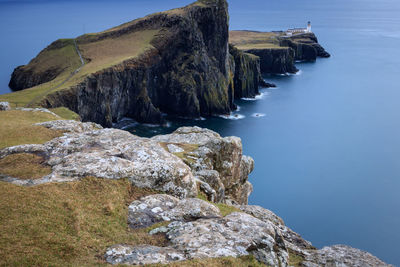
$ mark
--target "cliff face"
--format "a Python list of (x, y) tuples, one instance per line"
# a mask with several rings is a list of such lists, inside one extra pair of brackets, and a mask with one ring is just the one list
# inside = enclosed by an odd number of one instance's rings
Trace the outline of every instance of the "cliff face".
[(227, 3), (223, 1), (208, 1), (193, 5), (181, 10), (182, 14), (161, 14), (146, 18), (139, 24), (154, 28), (162, 28), (162, 33), (151, 42), (154, 48), (133, 61), (91, 75), (77, 88), (78, 112), (85, 121), (94, 121), (107, 126), (125, 116), (131, 117), (141, 122), (159, 123), (162, 119), (161, 112), (187, 117), (197, 117), (218, 114), (229, 113), (233, 105), (233, 93), (229, 89), (229, 56), (227, 43), (228, 37), (228, 18)]
[(261, 49), (249, 49), (244, 52), (256, 55), (260, 58), (260, 68), (262, 73), (275, 73), (279, 74), (283, 73), (295, 73), (299, 70), (294, 66), (295, 57), (295, 53), (293, 49), (289, 48), (275, 48), (271, 49), (267, 48)]
[(75, 45), (72, 39), (60, 39), (51, 44), (43, 50), (27, 65), (17, 67), (13, 72), (9, 84), (10, 88), (15, 91), (33, 87), (40, 84), (54, 80), (58, 76), (64, 73), (70, 73), (80, 66), (80, 60), (75, 51)]
[(230, 44), (234, 45), (243, 52), (252, 54), (258, 56), (260, 59), (260, 69), (262, 73), (274, 73), (278, 74), (295, 73), (298, 71), (295, 65), (295, 61), (315, 61), (317, 57), (328, 57), (330, 56), (318, 42), (316, 36), (312, 33), (297, 34), (292, 36), (288, 36), (282, 32), (266, 32), (244, 31), (230, 31)]
[[(84, 121), (92, 121), (108, 126), (125, 116), (131, 117), (140, 122), (157, 123), (162, 122), (162, 113), (193, 118), (218, 114), (228, 114), (234, 107), (233, 71), (230, 64), (230, 55), (228, 49), (228, 8), (226, 0), (201, 0), (186, 7), (159, 13), (140, 19), (98, 34), (82, 36), (76, 39), (88, 66), (92, 65), (97, 59), (92, 58), (86, 47), (111, 40), (127, 38), (145, 31), (157, 31), (147, 47), (137, 55), (105, 68), (101, 68), (89, 73), (76, 84), (64, 89), (51, 92), (38, 103), (46, 107), (66, 106), (77, 112)], [(32, 74), (22, 69), (28, 69), (30, 64), (16, 70), (10, 83), (18, 83), (22, 89), (50, 79), (39, 79), (36, 83), (26, 82), (24, 77)], [(81, 72), (85, 73), (89, 67), (84, 66)]]
[(259, 88), (261, 79), (260, 64), (260, 58), (256, 56), (251, 54), (245, 53), (241, 51), (232, 45), (230, 45), (229, 48), (230, 54), (232, 55), (234, 63), (233, 70), (234, 68), (234, 92), (235, 98), (254, 97), (259, 94)]
[(303, 33), (305, 34), (300, 34), (293, 36), (289, 38), (279, 38), (279, 43), (281, 46), (285, 46), (289, 47), (293, 49), (295, 54), (295, 60), (306, 61), (315, 61), (319, 57), (330, 57), (330, 55), (318, 42), (318, 40), (314, 33)]

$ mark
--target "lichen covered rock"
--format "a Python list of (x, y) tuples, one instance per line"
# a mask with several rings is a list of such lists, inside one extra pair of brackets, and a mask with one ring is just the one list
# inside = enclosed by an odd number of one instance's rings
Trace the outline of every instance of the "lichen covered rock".
[(393, 266), (385, 263), (376, 257), (369, 253), (364, 251), (347, 246), (343, 245), (334, 245), (336, 246), (325, 247), (319, 250), (313, 251), (308, 255), (306, 257), (306, 261), (303, 262), (303, 266), (308, 267), (326, 266), (355, 267), (375, 267), (377, 266), (382, 267), (389, 266), (387, 267)]
[(142, 228), (147, 227), (159, 222), (166, 221), (183, 221), (181, 220), (192, 221), (201, 218), (219, 217), (222, 215), (217, 207), (203, 200), (195, 198), (189, 198), (180, 200), (172, 196), (164, 194), (162, 195), (152, 195), (133, 202), (129, 205), (128, 224), (133, 228)]
[(184, 153), (177, 153), (191, 169), (194, 175), (204, 182), (209, 184), (216, 191), (216, 197), (215, 201), (220, 202), (230, 199), (240, 204), (247, 204), (248, 197), (252, 190), (252, 186), (248, 181), (248, 176), (254, 167), (254, 163), (253, 158), (242, 156), (242, 146), (240, 138), (236, 137), (227, 137), (223, 138), (218, 134), (210, 130), (197, 127), (181, 127), (171, 134), (155, 136), (151, 139), (164, 144), (186, 144), (191, 149)]
[[(31, 185), (49, 182), (70, 181), (89, 176), (107, 179), (117, 179), (128, 178), (135, 186), (157, 190), (182, 198), (197, 195), (197, 189), (195, 180), (189, 167), (178, 158), (161, 147), (158, 143), (148, 139), (135, 136), (125, 131), (110, 129), (90, 130), (98, 126), (91, 124), (84, 124), (67, 121), (63, 123), (59, 122), (45, 123), (49, 128), (63, 129), (69, 132), (42, 145), (25, 145), (6, 148), (0, 151), (0, 158), (17, 153), (37, 153), (45, 158), (45, 164), (52, 166), (52, 173), (40, 179), (34, 180), (20, 180), (11, 178), (7, 180), (19, 184)], [(85, 129), (89, 129), (89, 131), (80, 132)]]
[(7, 102), (0, 102), (0, 111), (6, 111), (11, 109), (10, 104)]

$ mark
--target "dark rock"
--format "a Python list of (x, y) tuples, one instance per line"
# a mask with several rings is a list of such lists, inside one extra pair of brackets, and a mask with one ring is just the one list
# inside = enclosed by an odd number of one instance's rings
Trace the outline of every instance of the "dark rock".
[(280, 46), (285, 46), (289, 47), (293, 49), (295, 53), (295, 60), (304, 61), (315, 61), (319, 57), (330, 57), (330, 54), (319, 44), (317, 39), (314, 33), (306, 33), (302, 34), (297, 34), (293, 36), (289, 37), (280, 37), (279, 40)]
[[(112, 33), (116, 36), (142, 30), (156, 29), (161, 31), (150, 44), (154, 47), (136, 58), (123, 62), (119, 65), (91, 74), (83, 82), (71, 89), (53, 93), (42, 102), (42, 106), (49, 107), (64, 105), (77, 112), (84, 121), (93, 121), (108, 126), (126, 116), (141, 122), (152, 123), (162, 123), (162, 113), (194, 118), (219, 114), (227, 114), (236, 107), (233, 103), (234, 96), (230, 66), (230, 57), (228, 49), (228, 8), (225, 0), (206, 1), (202, 0), (183, 8), (178, 12), (163, 12), (143, 18), (120, 30)], [(108, 38), (111, 33), (107, 32), (97, 38)], [(78, 45), (88, 41), (83, 38), (78, 38)], [(68, 98), (63, 96), (64, 91), (68, 94)]]
[(262, 73), (273, 73), (277, 74), (288, 73), (295, 73), (299, 70), (294, 66), (295, 58), (295, 52), (292, 48), (283, 47), (281, 48), (267, 48), (255, 49), (243, 50), (247, 53), (254, 54), (260, 58), (260, 68)]
[(229, 49), (230, 53), (233, 57), (234, 61), (234, 92), (235, 98), (254, 97), (259, 94), (259, 90), (260, 82), (262, 81), (260, 69), (260, 58), (251, 54), (245, 53), (241, 51), (232, 45), (229, 45)]

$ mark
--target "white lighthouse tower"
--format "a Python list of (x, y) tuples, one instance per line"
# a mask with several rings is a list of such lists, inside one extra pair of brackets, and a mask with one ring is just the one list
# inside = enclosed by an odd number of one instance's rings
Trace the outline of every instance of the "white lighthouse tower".
[(312, 22), (308, 21), (307, 26), (307, 32), (310, 33), (311, 33), (311, 23)]

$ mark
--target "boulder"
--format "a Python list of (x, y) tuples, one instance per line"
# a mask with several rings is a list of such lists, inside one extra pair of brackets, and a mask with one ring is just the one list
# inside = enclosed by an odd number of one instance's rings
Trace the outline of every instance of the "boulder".
[[(228, 256), (237, 257), (252, 254), (260, 261), (271, 266), (287, 266), (288, 262), (288, 254), (279, 232), (274, 228), (272, 223), (265, 222), (244, 213), (236, 212), (222, 218), (203, 218), (188, 222), (180, 221), (175, 221), (171, 223), (166, 227), (162, 227), (162, 232), (165, 232), (169, 242), (168, 248), (159, 248), (151, 246), (139, 247), (119, 245), (109, 248), (106, 253), (106, 258), (107, 262), (115, 264), (116, 263), (141, 264), (142, 259), (153, 258), (152, 253), (156, 255), (158, 261), (152, 261), (152, 263), (167, 263), (186, 259), (207, 258), (227, 257)], [(180, 256), (171, 257), (171, 254)], [(139, 252), (140, 257), (136, 256)]]
[(219, 209), (213, 205), (200, 199), (194, 198), (189, 198), (181, 200), (172, 196), (162, 194), (157, 195), (151, 195), (135, 201), (131, 203), (129, 207), (128, 220), (130, 227), (135, 228), (142, 228), (147, 227), (159, 222), (166, 221), (190, 221), (202, 218), (221, 217)]
[(97, 124), (90, 122), (83, 123), (73, 120), (59, 120), (55, 121), (49, 121), (35, 124), (35, 125), (42, 126), (49, 129), (63, 131), (63, 132), (78, 133), (95, 130), (102, 129), (103, 127)]
[(181, 144), (181, 147), (186, 148), (185, 153), (178, 154), (191, 169), (197, 178), (202, 181), (209, 184), (216, 192), (216, 197), (215, 201), (219, 202), (231, 199), (236, 203), (247, 204), (248, 197), (252, 190), (251, 184), (247, 181), (249, 173), (254, 169), (254, 162), (251, 157), (243, 156), (242, 151), (242, 144), (240, 138), (236, 137), (227, 137), (223, 138), (218, 134), (210, 130), (197, 127), (181, 127), (171, 134), (155, 136), (151, 139), (167, 146), (170, 144)]
[(170, 262), (183, 260), (186, 259), (183, 252), (180, 252), (172, 248), (165, 247), (147, 246), (143, 246), (133, 247), (126, 245), (117, 245), (108, 249), (106, 253), (106, 262), (113, 264), (124, 264), (137, 265), (154, 264), (158, 263), (162, 264), (166, 264)]
[(327, 266), (350, 267), (371, 267), (380, 266), (378, 267), (392, 266), (385, 263), (376, 257), (369, 253), (348, 246), (342, 245), (333, 245), (335, 246), (325, 247), (319, 250), (312, 251), (309, 255), (306, 256), (306, 261), (303, 262), (303, 266), (308, 267)]
[(6, 111), (11, 109), (9, 102), (0, 102), (0, 111)]

